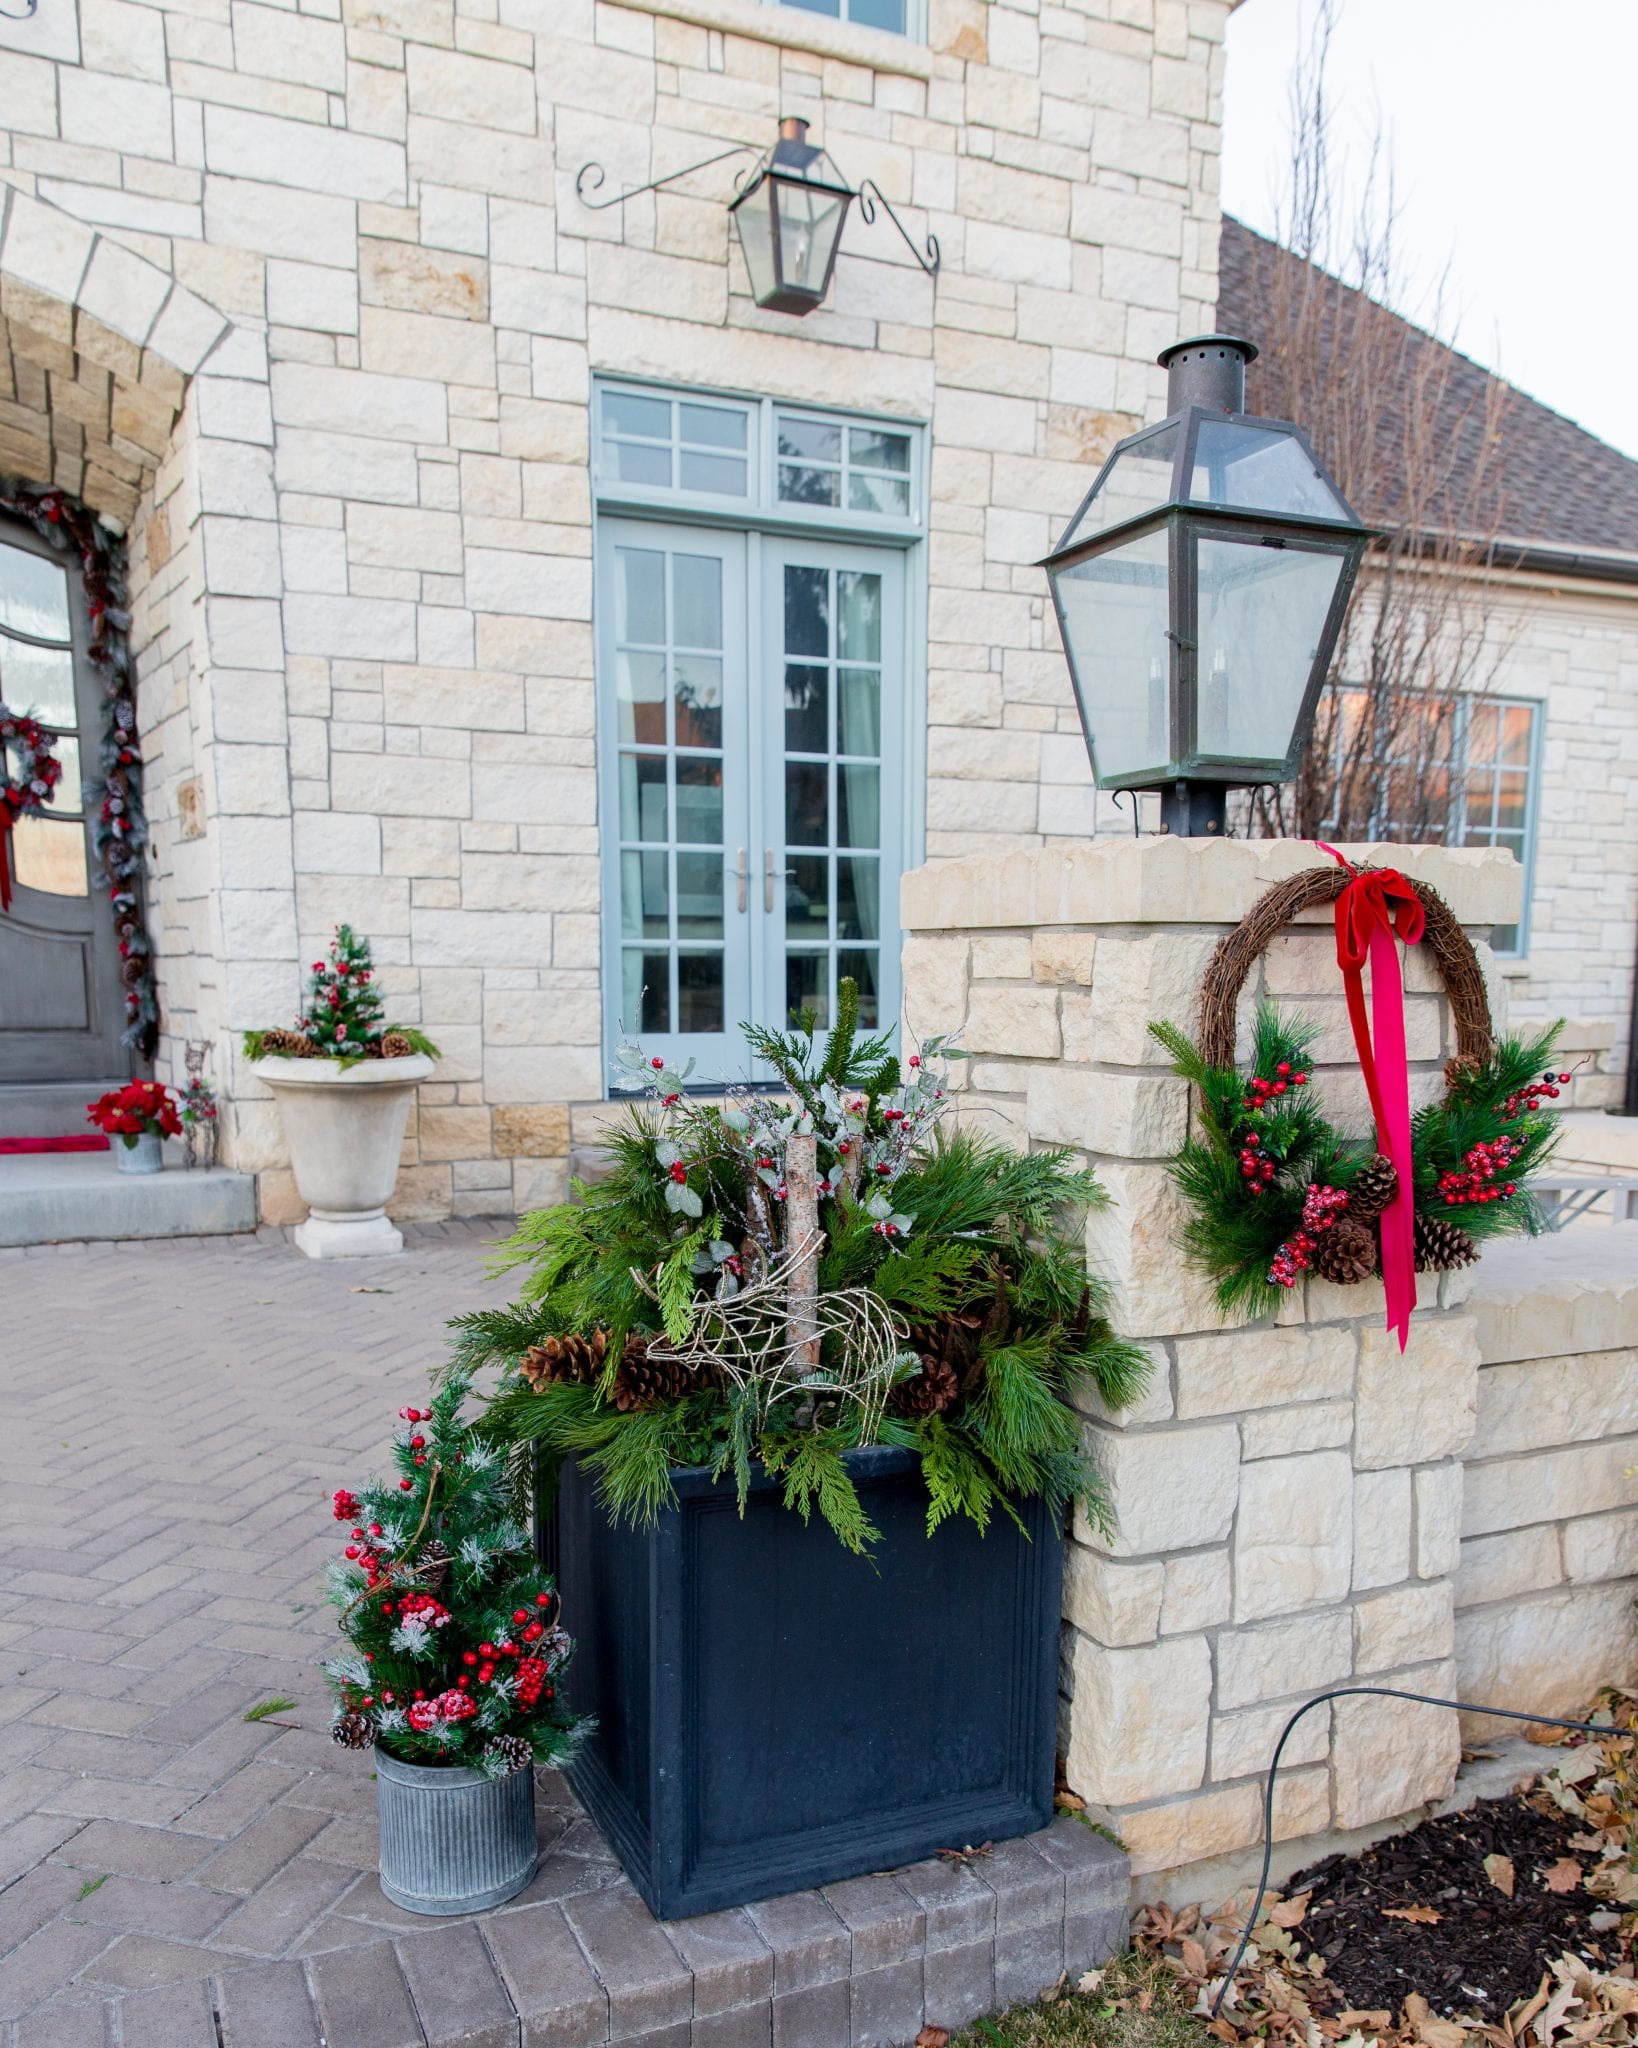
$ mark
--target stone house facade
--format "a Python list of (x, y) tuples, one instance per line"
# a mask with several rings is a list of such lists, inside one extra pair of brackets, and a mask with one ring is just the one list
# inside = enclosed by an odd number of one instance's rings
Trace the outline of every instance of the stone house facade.
[[(622, 1027), (735, 1071), (734, 1018), (827, 999), (839, 972), (861, 973), (884, 1022), (897, 1012), (897, 875), (928, 856), (997, 849), (1082, 827), (1061, 763), (1081, 743), (1037, 561), (1110, 444), (1162, 401), (1157, 347), (1208, 325), (1216, 296), (1216, 147), (1225, 0), (934, 0), (908, 33), (754, 0), (328, 0), (288, 8), (252, 0), (44, 0), (31, 21), (0, 23), (0, 474), (66, 491), (127, 532), (162, 1033), (156, 1071), (179, 1082), (184, 1042), (210, 1040), (227, 1163), (256, 1174), (264, 1219), (299, 1216), (271, 1103), (242, 1068), (239, 1033), (292, 1016), (304, 968), (341, 918), (371, 936), (393, 1016), (422, 1025), (444, 1051), (410, 1124), (400, 1214), (502, 1213), (561, 1195), (573, 1149), (595, 1138)], [(943, 252), (931, 281), (886, 220), (850, 217), (827, 303), (803, 321), (756, 307), (727, 212), (733, 172), (723, 165), (599, 212), (580, 197), (646, 182), (738, 144), (761, 150), (789, 114)]]

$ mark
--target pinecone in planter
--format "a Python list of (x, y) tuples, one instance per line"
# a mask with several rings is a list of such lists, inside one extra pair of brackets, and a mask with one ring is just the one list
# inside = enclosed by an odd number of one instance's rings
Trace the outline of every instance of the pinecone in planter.
[(507, 1775), (529, 1767), (533, 1762), (533, 1749), (525, 1737), (515, 1734), (503, 1734), (496, 1737), (485, 1747), (484, 1759), (494, 1765), (497, 1775)]
[(960, 1382), (955, 1369), (946, 1357), (918, 1348), (921, 1371), (895, 1385), (889, 1399), (889, 1410), (893, 1415), (907, 1419), (918, 1419), (946, 1412), (960, 1398)]
[(331, 1732), (332, 1740), (342, 1747), (352, 1749), (363, 1749), (371, 1746), (374, 1738), (372, 1725), (366, 1716), (357, 1712), (346, 1712), (332, 1724)]
[(1394, 1200), (1398, 1190), (1398, 1173), (1392, 1162), (1379, 1153), (1357, 1175), (1349, 1191), (1348, 1216), (1362, 1223), (1366, 1223), (1377, 1217)]
[(276, 1027), (265, 1032), (262, 1037), (263, 1054), (299, 1057), (313, 1057), (322, 1056), (320, 1048), (301, 1030)]
[(651, 1353), (648, 1338), (634, 1334), (627, 1337), (610, 1396), (614, 1406), (623, 1413), (659, 1400), (681, 1398), (693, 1392), (700, 1382), (697, 1370), (682, 1361), (665, 1355)]
[(607, 1350), (607, 1333), (599, 1328), (588, 1338), (578, 1335), (546, 1338), (542, 1344), (530, 1347), (519, 1361), (521, 1372), (537, 1392), (556, 1382), (569, 1382), (585, 1385), (593, 1384), (602, 1374)]
[(1351, 1285), (1367, 1279), (1377, 1270), (1379, 1254), (1376, 1234), (1370, 1225), (1345, 1212), (1331, 1227), (1318, 1234), (1312, 1256), (1313, 1271), (1321, 1278), (1335, 1284)]
[(1442, 1218), (1418, 1212), (1415, 1218), (1414, 1238), (1415, 1268), (1418, 1272), (1454, 1270), (1477, 1262), (1479, 1255), (1478, 1246), (1466, 1231)]
[(410, 1039), (404, 1034), (397, 1032), (387, 1032), (380, 1042), (381, 1057), (386, 1058), (404, 1057), (413, 1055), (414, 1047)]
[(434, 1537), (424, 1542), (418, 1555), (416, 1575), (419, 1584), (436, 1599), (441, 1597), (448, 1580), (451, 1562), (451, 1554), (447, 1546), (439, 1539)]

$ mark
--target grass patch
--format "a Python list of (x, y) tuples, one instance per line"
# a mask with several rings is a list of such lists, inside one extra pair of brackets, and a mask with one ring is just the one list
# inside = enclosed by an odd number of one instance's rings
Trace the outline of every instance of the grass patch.
[(243, 1722), (254, 1723), (292, 1710), (298, 1705), (294, 1699), (276, 1696), (259, 1702), (242, 1715)]
[(1056, 1997), (1018, 2006), (994, 2018), (982, 2019), (952, 2038), (951, 2048), (1206, 2048), (1211, 2039), (1203, 2020), (1187, 2011), (1172, 1973), (1159, 1961), (1128, 1951), (1094, 1974), (1098, 1981), (1083, 1992), (1068, 1983)]
[(88, 1880), (83, 1883), (78, 1894), (78, 1901), (82, 1902), (104, 1884), (107, 1880), (107, 1874), (105, 1873), (92, 1880)]

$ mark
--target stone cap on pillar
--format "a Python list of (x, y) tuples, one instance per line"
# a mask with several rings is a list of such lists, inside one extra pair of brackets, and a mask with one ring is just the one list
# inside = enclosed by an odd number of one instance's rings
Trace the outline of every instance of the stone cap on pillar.
[[(1163, 835), (1056, 843), (997, 856), (989, 853), (929, 863), (902, 878), (899, 919), (907, 932), (1099, 924), (1237, 924), (1267, 887), (1328, 859), (1311, 840), (1183, 838)], [(1393, 867), (1437, 890), (1464, 924), (1483, 926), (1517, 922), (1523, 905), (1523, 871), (1508, 849), (1374, 844), (1349, 845), (1340, 849), (1354, 863)], [(1312, 915), (1329, 920), (1329, 907)]]

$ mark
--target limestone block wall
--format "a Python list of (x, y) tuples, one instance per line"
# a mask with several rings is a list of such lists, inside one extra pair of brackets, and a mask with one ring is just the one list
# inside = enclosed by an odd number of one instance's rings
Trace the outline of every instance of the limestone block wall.
[[(290, 1015), (303, 969), (341, 916), (372, 936), (390, 1006), (445, 1049), (410, 1128), (399, 1213), (498, 1212), (554, 1197), (604, 1095), (589, 422), (592, 376), (603, 372), (895, 414), (930, 426), (931, 512), (915, 575), (927, 622), (926, 838), (936, 852), (1015, 845), (1070, 826), (1053, 806), (1053, 750), (1080, 744), (1038, 560), (1112, 441), (1162, 404), (1156, 348), (1209, 322), (1216, 295), (1216, 152), (1226, 0), (930, 0), (924, 41), (750, 0), (156, 0), (70, 0), (0, 29), (0, 195), (48, 224), (0, 250), (0, 460), (43, 469), (131, 527), (165, 1043), (160, 1070), (175, 1074), (182, 1037), (213, 1039), (227, 1160), (258, 1173), (266, 1217), (298, 1215), (272, 1112), (235, 1055), (240, 1031)], [(944, 258), (936, 293), (887, 224), (851, 221), (827, 306), (801, 323), (754, 307), (726, 212), (729, 167), (600, 214), (576, 201), (575, 173), (595, 157), (614, 186), (634, 186), (740, 142), (764, 146), (781, 114), (803, 114), (853, 179), (874, 178), (917, 235), (937, 232)], [(196, 304), (210, 324), (209, 348), (141, 355)], [(194, 381), (168, 446), (151, 439), (162, 410), (183, 401), (177, 362)]]
[(1475, 1430), (1465, 1453), (1461, 1554), (1456, 1583), (1456, 1656), (1464, 1697), (1574, 1715), (1600, 1684), (1628, 1677), (1638, 1659), (1638, 1226), (1596, 1228), (1525, 1247), (1483, 1272), (1470, 1305), (1481, 1351)]
[[(905, 885), (907, 1020), (913, 1032), (953, 1031), (970, 1056), (957, 1070), (962, 1115), (1015, 1145), (1068, 1144), (1095, 1166), (1112, 1199), (1089, 1223), (1089, 1256), (1112, 1284), (1115, 1326), (1146, 1343), (1155, 1365), (1147, 1396), (1123, 1415), (1087, 1414), (1086, 1435), (1107, 1477), (1118, 1521), (1112, 1539), (1078, 1518), (1068, 1548), (1063, 1647), (1063, 1749), (1073, 1787), (1108, 1813), (1144, 1874), (1247, 1848), (1259, 1839), (1261, 1778), (1281, 1723), (1303, 1698), (1355, 1677), (1450, 1696), (1456, 1681), (1456, 1604), (1465, 1454), (1479, 1413), (1480, 1337), (1462, 1276), (1427, 1281), (1405, 1356), (1383, 1330), (1380, 1286), (1340, 1289), (1310, 1280), (1273, 1321), (1227, 1329), (1177, 1247), (1181, 1213), (1164, 1164), (1187, 1132), (1192, 1102), (1144, 1027), (1152, 1016), (1194, 1026), (1200, 973), (1214, 944), (1272, 881), (1315, 862), (1314, 848), (1293, 842), (1210, 842), (1145, 838), (926, 867)], [(1460, 1752), (1454, 1714), (1358, 1698), (1312, 1714), (1289, 1750), (1275, 1818), (1281, 1839), (1356, 1827), (1407, 1812), (1450, 1788)], [(1272, 945), (1245, 997), (1267, 992), (1322, 1024), (1315, 1081), (1337, 1121), (1366, 1121), (1328, 923), (1318, 916)], [(1437, 886), (1477, 936), (1515, 913), (1519, 872), (1506, 854), (1394, 848), (1395, 861)], [(1416, 1098), (1438, 1091), (1451, 1038), (1446, 1002), (1414, 953), (1408, 963), (1408, 1030)]]

